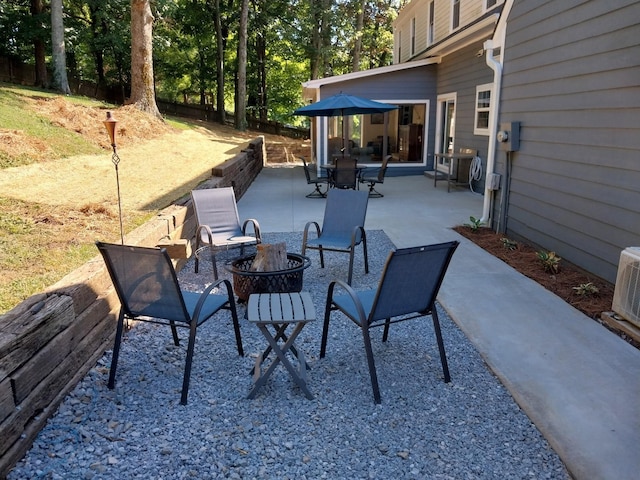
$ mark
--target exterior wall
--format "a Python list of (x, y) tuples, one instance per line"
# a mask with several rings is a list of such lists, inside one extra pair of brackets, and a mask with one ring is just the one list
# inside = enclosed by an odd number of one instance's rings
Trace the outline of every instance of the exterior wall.
[[(567, 0), (561, 1), (515, 1), (508, 20), (504, 59), (500, 122), (521, 121), (521, 150), (512, 154), (510, 188), (508, 192), (508, 215), (505, 220), (507, 233), (525, 238), (607, 280), (614, 283), (620, 251), (625, 247), (640, 245), (640, 35), (640, 3), (634, 0)], [(505, 154), (498, 151), (496, 172), (506, 173)]]
[[(437, 65), (433, 65), (413, 68), (406, 70), (357, 79), (328, 85), (321, 87), (321, 99), (341, 92), (369, 98), (374, 100), (392, 102), (406, 100), (423, 100), (429, 102), (429, 111), (427, 115), (427, 128), (426, 137), (427, 147), (433, 154), (434, 123), (432, 118), (435, 114), (436, 78)], [(417, 174), (421, 174), (425, 169), (425, 165), (412, 165), (408, 164), (400, 165), (394, 164), (387, 172), (387, 176)], [(320, 122), (320, 129), (317, 135), (318, 139), (327, 139), (327, 134), (324, 130), (324, 124)], [(327, 157), (322, 145), (319, 154), (320, 159)], [(427, 157), (429, 162), (431, 157)]]
[[(416, 18), (415, 54), (425, 51), (428, 47), (427, 43), (429, 0), (413, 0), (401, 10), (394, 25), (394, 51), (395, 55), (394, 62), (399, 63), (411, 60), (411, 29), (412, 19)], [(435, 25), (434, 44), (442, 40), (472, 23), (486, 12), (486, 0), (460, 0), (460, 25), (456, 30), (452, 30), (452, 0), (434, 0), (434, 19)], [(398, 56), (399, 41), (401, 41), (401, 57)], [(498, 0), (497, 5), (504, 3), (504, 0)]]
[[(474, 135), (475, 108), (476, 98), (476, 86), (493, 82), (493, 72), (486, 64), (484, 57), (477, 57), (476, 53), (482, 46), (482, 42), (478, 42), (445, 57), (442, 63), (438, 65), (437, 95), (456, 93), (455, 140), (455, 149), (466, 148), (472, 148), (478, 151), (483, 164), (483, 172), (486, 171), (487, 154), (489, 137), (482, 135)], [(484, 187), (484, 177), (481, 182), (474, 184), (474, 191), (482, 191)], [(429, 154), (434, 154), (433, 149)], [(434, 114), (434, 125), (436, 119)], [(434, 110), (436, 106), (434, 101)]]

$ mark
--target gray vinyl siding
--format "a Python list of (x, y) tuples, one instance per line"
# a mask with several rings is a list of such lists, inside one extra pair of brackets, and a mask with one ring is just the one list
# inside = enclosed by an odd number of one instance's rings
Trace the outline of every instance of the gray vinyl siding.
[[(484, 42), (477, 42), (445, 57), (442, 63), (438, 65), (438, 94), (457, 93), (456, 105), (455, 146), (456, 150), (463, 148), (472, 148), (479, 151), (479, 155), (482, 160), (483, 168), (483, 177), (481, 181), (474, 184), (474, 190), (480, 192), (484, 191), (484, 179), (486, 172), (486, 167), (488, 144), (488, 136), (474, 134), (475, 109), (476, 97), (476, 86), (493, 82), (493, 72), (486, 64), (485, 58), (476, 56), (477, 51), (482, 48)], [(434, 126), (436, 105), (434, 103)], [(429, 154), (434, 154), (433, 147)]]
[[(620, 251), (626, 247), (640, 245), (640, 2), (628, 0), (604, 0), (526, 1), (516, 0), (508, 18), (500, 112), (500, 122), (521, 121), (521, 149), (513, 154), (506, 224), (507, 234), (526, 239), (543, 249), (555, 251), (563, 258), (611, 282), (615, 279)], [(499, 152), (496, 159), (498, 172), (505, 173), (505, 153)]]

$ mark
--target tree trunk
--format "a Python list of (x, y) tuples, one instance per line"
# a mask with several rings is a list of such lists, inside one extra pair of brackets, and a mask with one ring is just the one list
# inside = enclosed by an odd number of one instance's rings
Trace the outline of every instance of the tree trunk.
[(52, 51), (54, 76), (53, 81), (53, 88), (67, 95), (71, 93), (67, 78), (65, 45), (64, 34), (64, 28), (62, 0), (51, 0), (51, 11)]
[(153, 64), (152, 41), (153, 17), (150, 6), (150, 0), (131, 0), (131, 96), (128, 103), (134, 104), (140, 110), (162, 119), (155, 100), (155, 94)]
[(224, 57), (225, 51), (224, 44), (220, 6), (220, 0), (215, 0), (215, 27), (216, 33), (217, 55), (216, 65), (217, 69), (216, 105), (219, 116), (219, 123), (224, 125), (226, 122), (226, 116), (224, 92), (224, 68), (225, 70)]
[[(46, 57), (44, 41), (40, 38), (36, 37), (33, 41), (35, 65), (35, 81), (34, 83), (36, 87), (45, 88), (47, 85), (47, 80)], [(41, 15), (43, 10), (43, 5), (42, 0), (31, 0), (31, 15), (34, 17)]]
[(236, 90), (235, 121), (235, 128), (240, 131), (245, 131), (247, 127), (246, 109), (247, 105), (246, 95), (247, 87), (246, 75), (247, 71), (247, 34), (248, 14), (249, 0), (242, 0), (241, 5), (239, 28), (238, 53), (238, 76)]
[(360, 71), (360, 60), (362, 48), (362, 37), (364, 25), (364, 13), (366, 2), (366, 0), (361, 0), (359, 7), (357, 18), (355, 34), (355, 38), (354, 47), (352, 58), (352, 72), (356, 72)]

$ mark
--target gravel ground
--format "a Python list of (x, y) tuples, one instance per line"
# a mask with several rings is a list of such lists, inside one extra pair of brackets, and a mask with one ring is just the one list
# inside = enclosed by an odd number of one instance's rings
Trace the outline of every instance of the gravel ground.
[[(389, 342), (381, 343), (381, 331), (373, 331), (372, 339), (383, 403), (375, 406), (360, 332), (347, 318), (333, 313), (326, 358), (318, 359), (327, 285), (333, 278), (347, 278), (347, 255), (326, 253), (326, 269), (320, 269), (317, 251), (309, 251), (312, 266), (304, 272), (304, 289), (313, 293), (318, 320), (307, 325), (296, 342), (311, 365), (307, 382), (316, 399), (308, 401), (281, 365), (253, 400), (245, 399), (251, 387), (250, 370), (256, 355), (267, 343), (254, 326), (241, 319), (245, 358), (237, 355), (230, 316), (224, 311), (203, 325), (198, 331), (188, 406), (179, 405), (186, 341), (175, 348), (168, 328), (143, 322), (127, 333), (121, 352), (116, 387), (112, 392), (106, 386), (111, 355), (108, 351), (63, 403), (36, 440), (31, 450), (9, 475), (9, 480), (40, 478), (106, 479), (257, 478), (298, 479), (570, 479), (562, 462), (446, 313), (439, 309), (452, 382), (445, 385), (430, 318), (392, 325)], [(374, 288), (392, 243), (382, 231), (370, 231), (369, 238), (370, 274), (364, 275), (360, 248), (355, 259), (353, 287)], [(211, 275), (209, 262), (201, 262), (201, 273), (194, 275), (192, 260), (179, 275), (183, 287), (200, 290)], [(289, 251), (300, 252), (301, 233), (265, 234), (264, 242), (287, 241)], [(244, 317), (244, 305), (239, 306), (239, 316)]]

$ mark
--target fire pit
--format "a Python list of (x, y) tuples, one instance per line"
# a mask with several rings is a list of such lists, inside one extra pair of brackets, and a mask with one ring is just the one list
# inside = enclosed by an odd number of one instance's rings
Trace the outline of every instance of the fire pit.
[(250, 268), (255, 258), (255, 254), (236, 259), (226, 266), (227, 270), (233, 274), (233, 288), (240, 301), (247, 301), (249, 297), (252, 293), (268, 293), (301, 292), (303, 283), (303, 271), (310, 266), (310, 261), (307, 257), (297, 254), (287, 253), (287, 268), (283, 270), (269, 271), (251, 271)]

